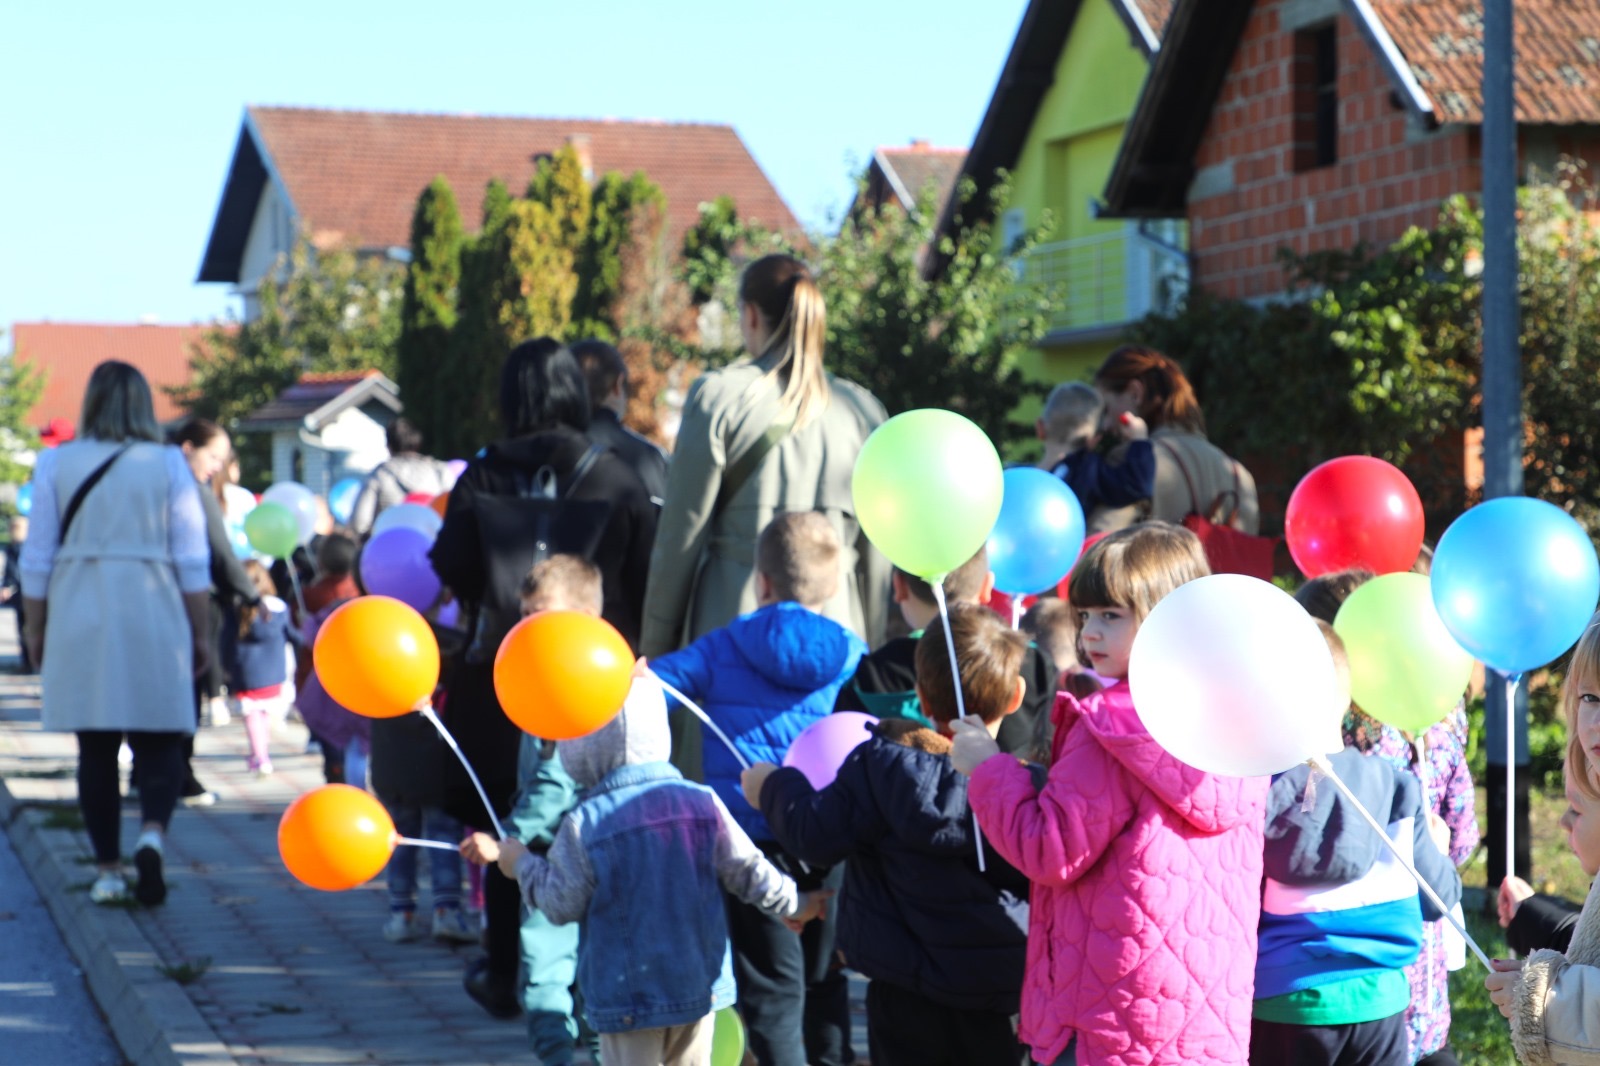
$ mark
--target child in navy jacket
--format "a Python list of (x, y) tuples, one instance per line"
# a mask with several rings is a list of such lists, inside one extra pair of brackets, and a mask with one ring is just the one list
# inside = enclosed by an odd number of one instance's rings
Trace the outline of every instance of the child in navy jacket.
[[(756, 576), (761, 607), (681, 650), (651, 661), (650, 668), (665, 682), (699, 704), (749, 762), (779, 761), (801, 731), (831, 712), (841, 687), (854, 673), (867, 648), (854, 633), (819, 613), (839, 586), (841, 546), (836, 530), (822, 513), (781, 513), (763, 531), (757, 545)], [(847, 984), (832, 962), (836, 904), (798, 936), (772, 915), (730, 896), (729, 927), (742, 1011), (754, 1053), (767, 1066), (840, 1063), (849, 1028)], [(739, 761), (708, 731), (703, 743), (704, 779), (768, 859), (807, 889), (837, 887), (843, 872), (803, 868), (779, 847), (760, 812), (747, 802), (739, 786)]]
[(281, 717), (287, 708), (287, 649), (290, 643), (301, 644), (300, 636), (291, 621), (288, 605), (277, 596), (268, 570), (254, 559), (243, 562), (244, 569), (260, 596), (258, 604), (241, 609), (237, 630), (227, 632), (223, 643), (231, 690), (236, 694), (245, 723), (250, 751), (246, 766), (253, 773), (269, 776), (273, 771), (269, 750), (270, 726), (273, 715)]
[[(1026, 953), (1028, 880), (989, 848), (980, 872), (966, 778), (951, 765), (949, 739), (910, 720), (882, 721), (875, 735), (847, 758), (832, 785), (816, 792), (801, 771), (760, 763), (742, 776), (747, 798), (759, 804), (778, 840), (800, 860), (820, 865), (848, 860), (840, 907), (839, 944), (846, 963), (869, 978), (867, 1005), (870, 1060), (886, 1066), (1021, 1062), (1025, 1057), (1016, 1032)], [(1023, 701), (1024, 684), (1019, 672), (1027, 641), (986, 608), (962, 603), (950, 609), (950, 628), (962, 670), (961, 684), (966, 710), (982, 718), (993, 734)], [(942, 621), (935, 619), (916, 645), (917, 690), (923, 708), (942, 729), (958, 714)]]

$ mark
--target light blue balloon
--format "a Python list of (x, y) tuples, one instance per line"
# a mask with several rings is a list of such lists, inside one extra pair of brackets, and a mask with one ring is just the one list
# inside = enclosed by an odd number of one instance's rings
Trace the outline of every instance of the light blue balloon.
[(353, 513), (354, 506), (362, 485), (361, 478), (347, 477), (334, 483), (329, 490), (327, 499), (330, 512), (338, 523), (342, 525), (348, 524)]
[(33, 501), (33, 484), (29, 482), (22, 485), (18, 488), (16, 496), (16, 506), (18, 514), (22, 516), (28, 516), (31, 512)]
[(1057, 476), (1036, 468), (1017, 467), (1003, 471), (1004, 492), (999, 516), (987, 542), (988, 563), (998, 590), (1014, 596), (1040, 593), (1056, 587), (1076, 562), (1085, 538), (1085, 517), (1080, 503), (1070, 488)]
[(230, 523), (227, 527), (228, 540), (236, 557), (241, 560), (252, 558), (255, 554), (242, 523)]
[(1467, 651), (1500, 674), (1515, 675), (1544, 666), (1566, 652), (1585, 631), (1600, 599), (1600, 561), (1586, 532), (1576, 520), (1554, 504), (1526, 497), (1503, 497), (1484, 502), (1463, 514), (1446, 530), (1435, 551), (1430, 578), (1434, 603), (1448, 630)]

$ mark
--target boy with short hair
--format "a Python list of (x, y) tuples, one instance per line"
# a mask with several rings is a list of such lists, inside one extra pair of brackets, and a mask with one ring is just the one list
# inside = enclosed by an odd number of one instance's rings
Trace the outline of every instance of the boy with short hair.
[[(779, 761), (800, 732), (832, 712), (840, 688), (853, 673), (867, 648), (854, 633), (819, 613), (838, 588), (842, 547), (837, 531), (820, 511), (776, 515), (758, 539), (755, 566), (760, 608), (649, 664), (660, 679), (698, 704), (750, 762)], [(842, 1062), (849, 1029), (847, 983), (831, 965), (835, 906), (800, 938), (758, 907), (730, 898), (727, 907), (742, 1009), (753, 1053), (767, 1066), (833, 1066)], [(782, 851), (759, 812), (746, 802), (739, 785), (740, 762), (707, 730), (702, 745), (704, 778), (766, 857), (808, 889), (836, 886), (843, 872), (804, 868)]]
[[(921, 710), (916, 690), (915, 654), (921, 634), (939, 615), (931, 584), (898, 568), (893, 571), (892, 593), (911, 635), (890, 639), (863, 659), (853, 678), (842, 689), (835, 709), (859, 711), (883, 718), (904, 718), (926, 726), (933, 723)], [(1021, 710), (1005, 719), (998, 737), (1001, 750), (1029, 761), (1048, 762), (1053, 731), (1050, 714), (1054, 702), (1059, 672), (1047, 651), (1030, 643), (1026, 648), (1020, 670), (1027, 686)], [(988, 567), (986, 549), (982, 549), (946, 577), (943, 586), (948, 606), (987, 604), (993, 589), (993, 577)]]
[[(1422, 942), (1422, 921), (1441, 918), (1410, 876), (1337, 790), (1324, 782), (1312, 789), (1310, 768), (1303, 765), (1275, 777), (1267, 800), (1262, 898), (1250, 1054), (1251, 1064), (1303, 1063), (1311, 1066), (1410, 1061), (1404, 1017), (1412, 994), (1404, 968), (1416, 959)], [(1462, 895), (1459, 874), (1432, 838), (1418, 783), (1412, 775), (1342, 744), (1339, 727), (1343, 713), (1327, 713), (1329, 762), (1444, 902), (1452, 907)], [(1349, 707), (1348, 668), (1343, 642), (1328, 624), (1318, 620), (1341, 680), (1341, 705)]]
[(823, 900), (815, 893), (800, 893), (794, 882), (767, 862), (710, 789), (687, 781), (666, 761), (671, 744), (660, 686), (649, 677), (637, 677), (621, 712), (595, 734), (560, 742), (563, 764), (582, 791), (578, 805), (563, 818), (546, 855), (536, 854), (511, 837), (498, 845), (499, 870), (518, 881), (525, 903), (558, 924), (580, 922), (577, 969), (589, 1023), (600, 1033), (600, 1060), (610, 1066), (698, 1066), (710, 1060), (715, 1012), (735, 1002), (723, 892), (795, 926), (815, 916)]
[[(1028, 927), (1027, 879), (987, 847), (985, 872), (979, 873), (966, 778), (949, 763), (949, 739), (912, 721), (889, 719), (846, 759), (833, 783), (817, 792), (800, 771), (761, 763), (742, 775), (747, 798), (760, 806), (778, 840), (798, 858), (815, 865), (847, 861), (840, 913), (839, 945), (848, 964), (869, 978), (867, 1009), (871, 1062), (920, 1064), (1019, 1063), (1024, 1057), (1016, 1036)], [(1021, 704), (1025, 685), (1019, 672), (1027, 641), (986, 608), (960, 603), (950, 610), (950, 631), (962, 669), (960, 682), (966, 713), (979, 716), (993, 735)], [(942, 621), (935, 618), (916, 645), (915, 658), (920, 705), (941, 731), (959, 714)]]
[[(534, 905), (524, 910), (520, 927), (521, 982), (519, 1003), (526, 1014), (530, 1047), (544, 1066), (566, 1066), (574, 1061), (574, 1047), (581, 1034), (573, 994), (580, 948), (578, 924), (558, 924)], [(508, 836), (538, 856), (549, 852), (562, 821), (577, 806), (579, 786), (564, 769), (556, 743), (526, 734), (519, 739), (518, 790), (503, 828)], [(519, 590), (521, 617), (552, 610), (573, 611), (599, 618), (603, 608), (603, 576), (597, 565), (579, 556), (558, 553), (534, 565), (524, 577)], [(467, 990), (488, 1008), (493, 1004), (502, 1013), (511, 1013), (510, 993), (495, 982), (486, 963), (469, 972)], [(479, 832), (462, 849), (470, 860), (485, 864), (498, 861), (503, 849), (493, 835)], [(506, 950), (508, 945), (495, 945), (496, 952)]]
[(1065, 482), (1077, 498), (1086, 515), (1101, 504), (1120, 508), (1150, 498), (1154, 490), (1156, 462), (1145, 421), (1132, 413), (1124, 414), (1112, 430), (1129, 442), (1123, 461), (1112, 465), (1095, 449), (1100, 439), (1105, 403), (1094, 386), (1077, 381), (1059, 384), (1049, 395), (1035, 429), (1044, 446), (1044, 457), (1039, 465)]

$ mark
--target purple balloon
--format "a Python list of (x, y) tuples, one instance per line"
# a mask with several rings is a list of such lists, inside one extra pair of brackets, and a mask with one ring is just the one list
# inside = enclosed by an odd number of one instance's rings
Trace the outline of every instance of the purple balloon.
[(815, 789), (821, 789), (832, 783), (844, 761), (854, 749), (871, 737), (870, 727), (878, 722), (876, 717), (859, 712), (845, 711), (830, 714), (814, 723), (797, 736), (786, 752), (782, 765), (799, 769)]
[(450, 460), (446, 463), (446, 468), (452, 481), (458, 479), (468, 466), (468, 461), (458, 458)]
[(455, 628), (460, 621), (461, 610), (459, 601), (453, 600), (437, 610), (435, 620), (438, 625), (448, 628)]
[(441, 583), (428, 558), (432, 540), (420, 531), (406, 527), (394, 527), (374, 536), (362, 550), (359, 563), (361, 582), (368, 593), (393, 597), (421, 612), (427, 611), (440, 595)]

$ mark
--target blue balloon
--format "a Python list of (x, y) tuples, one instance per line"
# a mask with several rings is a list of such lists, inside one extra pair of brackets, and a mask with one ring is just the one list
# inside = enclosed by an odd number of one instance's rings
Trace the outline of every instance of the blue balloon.
[(33, 483), (23, 483), (18, 489), (16, 496), (16, 506), (18, 514), (22, 516), (28, 516), (31, 512), (33, 500)]
[(331, 486), (327, 496), (329, 510), (337, 522), (342, 525), (348, 524), (351, 518), (354, 506), (362, 485), (361, 478), (347, 477), (338, 481)]
[(1021, 467), (1004, 470), (1004, 492), (1000, 514), (987, 542), (988, 563), (998, 589), (1010, 595), (1036, 594), (1054, 588), (1068, 574), (1078, 558), (1085, 536), (1085, 517), (1080, 503), (1065, 482), (1045, 470)]
[(252, 558), (256, 554), (250, 543), (242, 523), (230, 523), (227, 527), (228, 540), (236, 557), (241, 560)]
[(1586, 532), (1576, 520), (1554, 504), (1526, 497), (1503, 497), (1484, 502), (1463, 514), (1446, 530), (1435, 551), (1430, 578), (1434, 603), (1447, 629), (1466, 650), (1499, 673), (1511, 676), (1546, 665), (1568, 650), (1585, 631), (1600, 599), (1600, 561)]

